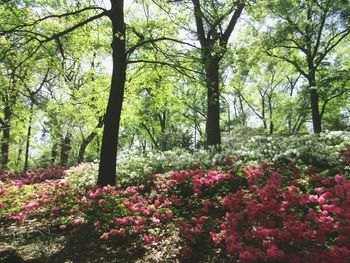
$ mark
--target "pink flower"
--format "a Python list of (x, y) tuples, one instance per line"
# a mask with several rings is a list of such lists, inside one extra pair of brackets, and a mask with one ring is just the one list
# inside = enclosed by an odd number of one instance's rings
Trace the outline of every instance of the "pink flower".
[(340, 175), (336, 174), (338, 175), (335, 175), (334, 179), (336, 183), (340, 183), (344, 181), (344, 177)]
[(103, 233), (101, 237), (99, 237), (105, 240), (108, 240), (109, 236), (109, 234), (107, 233)]
[(145, 216), (147, 216), (151, 214), (151, 213), (150, 209), (146, 209), (142, 211), (142, 214)]
[(324, 204), (323, 206), (322, 204), (322, 208), (327, 211), (329, 211), (333, 210), (335, 206), (333, 205)]
[(318, 195), (321, 195), (324, 191), (324, 189), (320, 187), (321, 188), (316, 188), (315, 191)]
[(135, 206), (133, 206), (129, 208), (130, 212), (134, 213), (139, 212), (139, 208)]
[(244, 252), (239, 253), (239, 256), (240, 262), (256, 262), (256, 258), (251, 252), (247, 251), (242, 251)]
[(145, 219), (143, 218), (136, 218), (134, 221), (135, 225), (138, 225), (136, 226), (142, 225), (145, 221)]
[(217, 235), (218, 234), (214, 232), (210, 232), (211, 237), (214, 244), (217, 244), (221, 242), (221, 238)]
[(190, 258), (191, 257), (193, 252), (191, 251), (193, 250), (189, 247), (185, 247), (182, 249), (182, 253), (181, 251), (182, 255), (186, 258)]
[(211, 204), (212, 203), (208, 200), (202, 200), (202, 205), (206, 207), (209, 207)]
[(276, 260), (281, 260), (285, 258), (285, 253), (281, 250), (280, 250), (274, 245), (271, 246), (271, 247), (267, 249), (267, 254), (271, 259)]
[(309, 201), (312, 202), (316, 203), (317, 201), (318, 203), (318, 197), (315, 195), (310, 195), (309, 197)]
[(82, 220), (80, 219), (76, 219), (72, 221), (71, 224), (75, 226), (77, 226), (81, 224), (82, 222)]
[(125, 228), (120, 228), (118, 231), (119, 236), (120, 235), (124, 235), (126, 231)]
[(143, 241), (148, 244), (152, 243), (153, 241), (153, 237), (149, 235), (146, 235), (143, 237)]
[(325, 178), (327, 179), (324, 179), (321, 181), (323, 185), (329, 185), (330, 183), (330, 182), (329, 178)]
[(156, 225), (160, 225), (160, 220), (156, 218), (152, 218), (152, 222)]
[(325, 203), (326, 199), (322, 196), (318, 199), (318, 201), (321, 205)]
[(125, 222), (126, 224), (125, 219), (121, 218), (116, 218), (115, 217), (114, 222), (116, 225), (125, 224)]
[(118, 231), (115, 229), (111, 229), (109, 233), (111, 236), (117, 236), (118, 235)]
[(170, 212), (168, 212), (165, 214), (168, 219), (172, 219), (173, 218), (173, 214)]
[(101, 222), (100, 221), (96, 221), (94, 224), (94, 225), (96, 228), (100, 228), (101, 226)]
[(143, 232), (144, 229), (143, 226), (137, 225), (134, 227), (134, 229), (136, 233), (140, 233)]
[(67, 226), (65, 225), (60, 225), (60, 227), (58, 227), (62, 230), (65, 230)]

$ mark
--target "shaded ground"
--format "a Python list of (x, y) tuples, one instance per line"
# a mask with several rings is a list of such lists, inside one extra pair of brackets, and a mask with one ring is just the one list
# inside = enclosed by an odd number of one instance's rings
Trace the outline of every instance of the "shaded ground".
[(124, 238), (105, 240), (101, 239), (91, 226), (84, 225), (63, 231), (54, 226), (48, 226), (34, 220), (24, 225), (19, 225), (15, 223), (5, 222), (0, 222), (0, 248), (12, 247), (16, 250), (16, 254), (24, 261), (12, 260), (7, 260), (0, 257), (0, 263), (17, 263), (21, 262), (34, 263), (105, 263), (111, 263), (115, 262), (126, 263), (130, 262), (141, 263), (145, 263), (176, 262), (180, 263), (199, 262), (237, 262), (225, 257), (219, 253), (213, 253), (199, 245), (196, 257), (186, 260), (181, 255), (181, 246), (179, 237), (175, 227), (170, 224), (160, 235), (162, 239), (160, 243), (147, 245), (141, 240), (140, 236), (128, 236)]
[[(10, 224), (7, 222), (0, 222), (0, 247), (13, 246), (21, 257), (27, 262), (48, 262), (53, 263), (72, 262), (76, 263), (93, 262), (136, 262), (140, 263), (145, 262), (181, 262), (177, 235), (175, 231), (162, 232), (162, 240), (160, 244), (144, 245), (139, 236), (134, 236), (110, 240), (106, 241), (100, 238), (93, 228), (86, 225), (64, 231), (57, 229), (57, 227), (51, 227), (45, 226), (37, 222), (33, 221), (24, 226), (20, 226), (16, 224)], [(172, 235), (167, 234), (172, 232)]]

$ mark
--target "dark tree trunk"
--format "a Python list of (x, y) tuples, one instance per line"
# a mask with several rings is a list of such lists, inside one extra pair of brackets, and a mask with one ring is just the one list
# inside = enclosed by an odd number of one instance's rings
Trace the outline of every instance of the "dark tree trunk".
[(167, 148), (168, 142), (167, 144), (167, 139), (165, 138), (166, 130), (166, 111), (162, 111), (164, 112), (158, 114), (158, 117), (161, 130), (161, 140), (159, 144), (159, 147), (161, 151), (165, 151)]
[(272, 101), (271, 95), (269, 95), (268, 98), (269, 113), (270, 115), (269, 117), (270, 119), (269, 134), (273, 134), (274, 129), (273, 116)]
[[(201, 2), (200, 0), (192, 0), (194, 10), (194, 14), (197, 30), (196, 29), (197, 36), (202, 48), (201, 57), (202, 62), (205, 67), (207, 90), (207, 120), (206, 124), (207, 140), (207, 144), (208, 146), (221, 144), (220, 122), (219, 81), (219, 63), (226, 52), (229, 38), (244, 8), (245, 3), (240, 1), (235, 2), (236, 8), (225, 30), (222, 30), (222, 17), (213, 22), (218, 24), (211, 29), (212, 25), (205, 16), (205, 12), (202, 11)], [(219, 28), (222, 33), (216, 33)]]
[[(87, 146), (90, 144), (97, 135), (97, 132), (93, 131), (85, 138), (83, 140), (81, 144), (79, 149), (78, 158), (77, 162), (80, 163), (84, 161), (84, 157)], [(96, 128), (100, 128), (103, 126), (103, 122), (104, 118), (100, 116), (98, 124), (97, 123)]]
[(111, 0), (111, 9), (109, 14), (112, 24), (113, 39), (112, 44), (112, 52), (113, 64), (112, 79), (109, 97), (105, 116), (102, 143), (100, 157), (99, 172), (97, 184), (101, 186), (111, 185), (115, 185), (116, 173), (116, 167), (117, 151), (119, 128), (124, 92), (126, 73), (126, 55), (124, 14), (123, 9), (124, 1), (122, 0), (114, 1), (116, 0)]
[(265, 113), (265, 98), (262, 96), (261, 95), (262, 99), (262, 115), (261, 113), (263, 124), (264, 130), (268, 129), (267, 128), (267, 125)]
[(27, 134), (26, 145), (25, 156), (23, 172), (27, 171), (28, 167), (29, 154), (30, 142), (31, 132), (32, 126), (33, 110), (33, 106), (34, 106), (33, 102), (31, 103), (30, 114), (28, 124)]
[(2, 127), (3, 133), (2, 143), (1, 148), (2, 156), (2, 160), (1, 164), (3, 169), (7, 169), (8, 167), (9, 160), (10, 142), (11, 123), (12, 115), (12, 111), (11, 107), (7, 104), (4, 108), (4, 119)]
[(55, 164), (58, 154), (57, 150), (58, 146), (58, 143), (54, 143), (52, 147), (51, 152), (50, 164), (51, 168), (53, 166), (55, 166)]
[(313, 85), (310, 89), (310, 98), (311, 106), (312, 120), (314, 133), (318, 134), (319, 133), (322, 131), (321, 124), (321, 116), (319, 110), (319, 96), (316, 89), (315, 90)]
[(60, 161), (60, 165), (63, 166), (67, 166), (69, 158), (69, 154), (72, 147), (71, 144), (71, 133), (69, 132), (68, 131), (63, 141), (61, 146)]
[(244, 128), (246, 125), (246, 115), (244, 111), (243, 103), (242, 98), (241, 96), (238, 96), (239, 100), (240, 108), (242, 116), (242, 124)]
[(219, 61), (211, 56), (209, 60), (209, 55), (207, 55), (208, 61), (206, 67), (206, 72), (207, 94), (207, 121), (206, 125), (207, 141), (208, 146), (217, 145), (221, 145), (220, 122), (220, 104), (219, 97), (220, 99), (219, 86)]
[(83, 140), (79, 148), (78, 157), (77, 161), (78, 163), (82, 163), (84, 161), (84, 157), (87, 146), (90, 144), (97, 134), (96, 132), (92, 132), (85, 138)]
[(18, 141), (17, 143), (19, 147), (18, 148), (17, 157), (15, 163), (15, 165), (17, 168), (22, 159), (23, 145), (23, 144), (22, 140)]
[(308, 69), (309, 69), (308, 76), (309, 91), (311, 108), (311, 112), (313, 127), (314, 133), (318, 134), (322, 131), (321, 124), (321, 117), (319, 109), (319, 96), (317, 92), (316, 77), (316, 69), (313, 64), (313, 60), (311, 54), (310, 56), (311, 50), (309, 47), (309, 52), (307, 57)]
[(158, 116), (161, 130), (162, 135), (163, 134), (165, 134), (166, 126), (166, 113), (164, 110), (161, 114), (160, 112)]

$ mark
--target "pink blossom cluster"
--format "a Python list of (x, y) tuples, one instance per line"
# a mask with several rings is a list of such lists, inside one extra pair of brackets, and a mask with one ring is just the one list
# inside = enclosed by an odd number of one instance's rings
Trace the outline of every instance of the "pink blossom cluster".
[[(239, 189), (224, 195), (226, 187), (223, 182), (232, 178), (216, 171), (189, 172), (186, 181), (187, 187), (180, 183), (169, 192), (174, 203), (174, 217), (180, 219), (176, 224), (187, 243), (192, 245), (204, 239), (210, 237), (213, 247), (220, 247), (231, 257), (238, 259), (242, 262), (345, 262), (350, 262), (350, 180), (346, 179), (349, 175), (345, 173), (323, 177), (317, 174), (304, 179), (301, 171), (297, 176), (293, 171), (293, 177), (287, 180), (278, 172), (271, 170), (266, 163), (258, 167), (254, 166), (242, 168), (247, 184)], [(222, 191), (210, 192), (203, 192), (203, 188), (216, 184), (222, 184)], [(184, 256), (189, 257), (192, 252), (192, 247), (185, 247), (183, 251)], [(185, 195), (184, 189), (188, 192), (188, 187), (192, 187), (192, 192), (185, 200), (178, 197)], [(308, 180), (309, 188), (303, 184), (303, 180)], [(211, 178), (225, 178), (220, 181)], [(171, 178), (180, 178), (172, 174)]]
[(350, 159), (350, 148), (345, 152), (337, 173), (319, 174), (309, 174), (290, 165), (281, 167), (273, 164), (264, 164), (257, 166), (235, 167), (233, 158), (226, 159), (214, 170), (209, 171), (198, 168), (193, 171), (181, 171), (163, 175), (151, 175), (145, 185), (133, 186), (122, 189), (114, 187), (95, 187), (84, 190), (75, 190), (59, 180), (50, 180), (22, 187), (8, 182), (0, 188), (0, 218), (5, 217), (23, 223), (29, 218), (33, 218), (49, 220), (63, 231), (85, 224), (93, 224), (104, 240), (126, 237), (126, 235), (139, 235), (145, 244), (160, 243), (160, 238), (153, 229), (166, 229), (170, 222), (178, 228), (183, 244), (182, 255), (188, 258), (194, 257), (200, 248), (207, 252), (214, 249), (233, 261), (246, 262), (345, 262), (350, 262), (350, 187), (349, 172), (345, 169)]
[(32, 169), (25, 172), (20, 173), (18, 172), (11, 172), (7, 170), (0, 170), (0, 181), (8, 183), (9, 182), (20, 186), (28, 184), (31, 184), (43, 182), (46, 180), (62, 179), (65, 175), (64, 172), (69, 168), (65, 167), (55, 167), (47, 169), (43, 168)]

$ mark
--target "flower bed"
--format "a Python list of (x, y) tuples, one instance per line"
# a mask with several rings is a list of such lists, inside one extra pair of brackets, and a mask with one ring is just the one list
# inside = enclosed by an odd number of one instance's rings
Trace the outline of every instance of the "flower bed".
[[(177, 149), (172, 151), (160, 152), (152, 152), (146, 155), (137, 155), (130, 153), (123, 153), (118, 156), (117, 169), (117, 182), (120, 186), (124, 187), (146, 183), (147, 176), (151, 174), (163, 173), (174, 171), (193, 169), (199, 166), (205, 169), (211, 169), (218, 164), (228, 156), (234, 156), (238, 157), (235, 165), (257, 165), (264, 162), (285, 164), (292, 163), (302, 169), (307, 168), (319, 172), (325, 171), (338, 168), (340, 155), (340, 151), (350, 145), (350, 134), (345, 132), (326, 132), (319, 135), (305, 135), (297, 137), (280, 137), (258, 136), (237, 139), (223, 146), (219, 153), (214, 149), (207, 151), (200, 150), (192, 154), (182, 149)], [(72, 186), (76, 188), (82, 188), (95, 185), (97, 181), (98, 167), (98, 162), (83, 163), (66, 171), (66, 181)]]
[(169, 224), (175, 225), (180, 232), (183, 256), (192, 261), (199, 261), (198, 256), (206, 253), (227, 258), (233, 261), (248, 262), (350, 262), (350, 176), (348, 168), (350, 163), (350, 148), (344, 151), (337, 169), (317, 174), (311, 170), (302, 170), (291, 163), (281, 164), (242, 165), (238, 158), (226, 158), (211, 169), (199, 168), (148, 176), (144, 185), (133, 186), (125, 188), (107, 187), (91, 187), (85, 190), (74, 189), (61, 180), (54, 180), (28, 185), (17, 185), (9, 182), (0, 189), (0, 218), (17, 221), (25, 224), (27, 220), (34, 218), (45, 221), (64, 231), (82, 224), (94, 225), (101, 238), (111, 240), (128, 235), (138, 235), (143, 243), (156, 243), (160, 241), (160, 232), (166, 230)]

